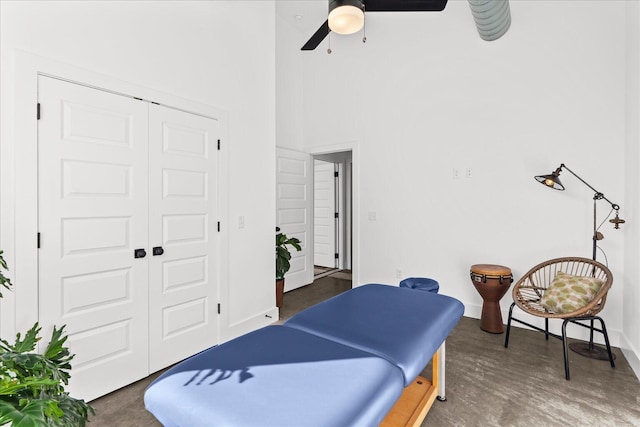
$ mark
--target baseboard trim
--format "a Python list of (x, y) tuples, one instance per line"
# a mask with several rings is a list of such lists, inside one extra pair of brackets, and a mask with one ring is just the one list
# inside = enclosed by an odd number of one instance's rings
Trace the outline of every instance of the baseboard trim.
[(279, 317), (279, 309), (276, 307), (258, 313), (258, 314), (229, 325), (226, 328), (221, 326), (221, 343), (225, 342), (268, 325), (278, 321)]
[(621, 334), (621, 343), (620, 347), (623, 354), (629, 364), (637, 377), (640, 381), (640, 351), (632, 345), (632, 344), (625, 334)]

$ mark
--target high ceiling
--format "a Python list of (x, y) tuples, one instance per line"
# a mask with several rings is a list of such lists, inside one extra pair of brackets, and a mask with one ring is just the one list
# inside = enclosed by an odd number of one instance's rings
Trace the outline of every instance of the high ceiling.
[(328, 12), (328, 0), (276, 0), (276, 15), (291, 25), (302, 33), (309, 36), (314, 33), (321, 24), (326, 20)]

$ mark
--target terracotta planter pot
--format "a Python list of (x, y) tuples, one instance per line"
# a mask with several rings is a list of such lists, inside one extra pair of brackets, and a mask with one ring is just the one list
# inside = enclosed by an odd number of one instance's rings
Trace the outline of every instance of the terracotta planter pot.
[(284, 288), (285, 280), (283, 279), (279, 279), (281, 280), (276, 280), (276, 305), (279, 309), (282, 305), (283, 301)]

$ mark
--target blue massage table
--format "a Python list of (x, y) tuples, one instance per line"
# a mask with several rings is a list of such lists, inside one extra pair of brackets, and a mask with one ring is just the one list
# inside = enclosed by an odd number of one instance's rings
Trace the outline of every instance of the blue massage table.
[[(144, 398), (146, 408), (166, 427), (232, 426), (237, 427), (260, 427), (315, 426), (322, 427), (419, 425), (437, 396), (444, 398), (444, 341), (463, 315), (464, 308), (461, 302), (450, 297), (408, 288), (372, 284), (358, 287), (300, 312), (280, 326), (268, 326), (197, 354), (166, 371), (147, 388)], [(418, 375), (432, 359), (432, 376), (431, 381)]]

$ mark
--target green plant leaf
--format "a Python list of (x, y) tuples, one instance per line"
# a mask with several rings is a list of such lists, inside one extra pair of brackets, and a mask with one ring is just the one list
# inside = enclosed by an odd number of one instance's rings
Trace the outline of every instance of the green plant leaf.
[(74, 357), (64, 345), (68, 337), (64, 335), (64, 329), (67, 325), (63, 325), (59, 330), (54, 326), (51, 339), (43, 355), (48, 359), (56, 362), (59, 364), (67, 364)]
[(3, 250), (0, 250), (0, 265), (2, 268), (3, 269), (8, 270), (8, 267), (6, 262), (3, 257)]
[(71, 366), (70, 362), (74, 357), (64, 345), (68, 337), (64, 335), (65, 324), (60, 329), (58, 329), (54, 326), (51, 339), (44, 353), (44, 356), (48, 363), (52, 365), (52, 376), (66, 385), (69, 382)]
[[(71, 361), (74, 357), (65, 345), (67, 340), (63, 326), (59, 329), (54, 326), (51, 338), (43, 354), (39, 354), (35, 352), (41, 328), (37, 322), (23, 336), (18, 333), (13, 344), (0, 338), (0, 425), (9, 424), (13, 427), (85, 427), (89, 414), (94, 412), (93, 408), (82, 400), (73, 398), (63, 389), (70, 377)], [(7, 270), (7, 265), (0, 250), (0, 288), (12, 286), (9, 279), (2, 275), (2, 269)]]
[[(2, 287), (6, 288), (7, 290), (11, 290), (12, 283), (11, 282), (9, 278), (4, 275), (3, 270), (9, 271), (8, 270), (8, 266), (2, 255), (4, 251), (0, 250), (0, 289), (1, 291)], [(2, 298), (2, 294), (0, 291), (0, 298)]]
[(290, 268), (290, 264), (291, 254), (286, 245), (292, 245), (297, 251), (301, 251), (300, 240), (294, 237), (290, 238), (282, 233), (276, 233), (276, 280), (282, 279)]
[(58, 385), (59, 381), (52, 379), (42, 378), (29, 377), (25, 378), (21, 378), (19, 381), (15, 381), (5, 383), (4, 381), (0, 382), (0, 396), (11, 396), (16, 395), (25, 390), (32, 390), (36, 391), (45, 388)]
[[(19, 333), (16, 334), (16, 340), (14, 345), (9, 347), (17, 353), (23, 353), (33, 351), (35, 348), (37, 343), (40, 339), (38, 335), (41, 329), (37, 322), (25, 333), (24, 339), (21, 339), (21, 334)], [(7, 343), (4, 340), (3, 343)]]
[(45, 415), (45, 410), (48, 405), (46, 401), (36, 400), (30, 401), (23, 408), (18, 408), (6, 401), (0, 400), (0, 424), (11, 423), (11, 427), (41, 427), (46, 425), (47, 423)]
[(95, 415), (94, 409), (83, 400), (72, 398), (66, 392), (57, 397), (58, 405), (64, 414), (62, 416), (58, 421), (61, 426), (76, 427), (84, 427), (88, 418), (89, 414)]
[(297, 251), (301, 251), (301, 244), (300, 246), (301, 241), (299, 239), (295, 238), (289, 238), (286, 243), (289, 244), (294, 247)]

